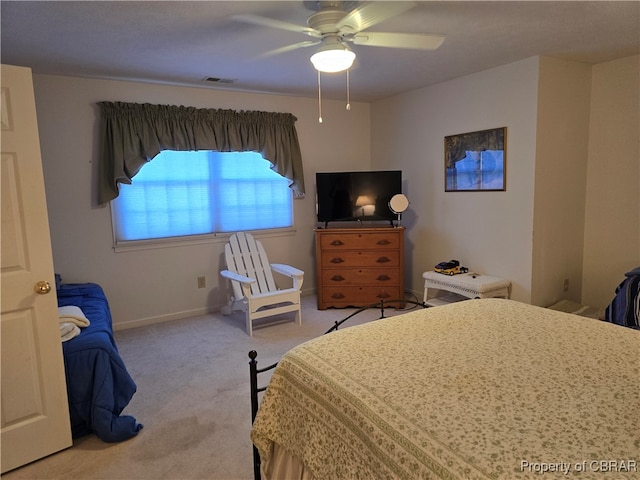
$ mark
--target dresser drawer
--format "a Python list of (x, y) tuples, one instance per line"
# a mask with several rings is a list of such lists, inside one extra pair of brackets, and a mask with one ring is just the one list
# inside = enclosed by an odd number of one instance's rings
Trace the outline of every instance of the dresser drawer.
[(375, 267), (398, 267), (400, 264), (400, 255), (399, 251), (384, 251), (368, 250), (370, 251), (328, 252), (322, 252), (321, 264), (322, 268), (328, 268), (335, 267), (348, 268), (360, 266)]
[(366, 268), (364, 269), (343, 269), (339, 270), (325, 269), (321, 272), (321, 280), (322, 284), (328, 287), (339, 286), (351, 286), (355, 285), (368, 286), (374, 285), (381, 286), (396, 286), (400, 284), (400, 272), (399, 268), (382, 269)]
[(335, 307), (344, 307), (351, 306), (358, 307), (365, 306), (377, 303), (381, 300), (397, 300), (403, 298), (397, 287), (388, 287), (390, 288), (380, 287), (353, 286), (351, 287), (346, 286), (344, 287), (327, 287), (323, 288), (321, 301), (325, 308), (330, 306)]
[(359, 250), (380, 248), (381, 249), (398, 249), (400, 245), (400, 237), (392, 228), (390, 231), (370, 233), (352, 233), (348, 234), (333, 232), (323, 234), (320, 238), (320, 247), (323, 251), (340, 250)]

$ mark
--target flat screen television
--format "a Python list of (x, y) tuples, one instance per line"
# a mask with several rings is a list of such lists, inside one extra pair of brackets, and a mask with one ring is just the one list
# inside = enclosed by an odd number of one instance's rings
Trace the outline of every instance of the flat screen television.
[(392, 223), (398, 216), (389, 209), (389, 201), (396, 194), (402, 193), (402, 173), (399, 169), (390, 171), (319, 172), (316, 173), (317, 209), (317, 221), (325, 223), (339, 221), (388, 221)]

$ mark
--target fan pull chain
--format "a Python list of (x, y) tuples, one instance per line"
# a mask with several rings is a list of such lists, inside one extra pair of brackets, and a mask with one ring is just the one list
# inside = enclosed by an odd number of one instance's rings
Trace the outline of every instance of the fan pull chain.
[(346, 110), (349, 111), (350, 111), (351, 107), (350, 102), (350, 84), (349, 69), (347, 69), (346, 72), (347, 93), (347, 99)]
[(319, 119), (319, 123), (323, 123), (322, 114), (321, 91), (321, 75), (319, 69), (318, 72), (318, 99)]

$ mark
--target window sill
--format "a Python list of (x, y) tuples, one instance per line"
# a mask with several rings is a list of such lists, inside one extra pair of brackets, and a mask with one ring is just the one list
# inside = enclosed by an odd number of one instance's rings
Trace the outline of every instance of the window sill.
[[(229, 238), (234, 232), (225, 233), (191, 236), (132, 241), (116, 242), (113, 247), (114, 252), (118, 253), (165, 248), (174, 248), (216, 243), (227, 243)], [(285, 228), (287, 229), (267, 230), (258, 230), (250, 231), (251, 234), (258, 239), (287, 236), (291, 236), (296, 234), (295, 228)]]

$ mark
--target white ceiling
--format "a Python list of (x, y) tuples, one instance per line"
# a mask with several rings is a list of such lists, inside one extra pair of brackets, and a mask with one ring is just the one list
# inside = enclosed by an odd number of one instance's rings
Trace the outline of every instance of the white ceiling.
[[(238, 22), (229, 17), (241, 13), (250, 13), (305, 26), (316, 2), (286, 1), (1, 1), (1, 63), (29, 66), (35, 73), (132, 80), (314, 97), (317, 93), (317, 75), (309, 61), (313, 47), (261, 58), (261, 54), (277, 48), (310, 39), (302, 34)], [(358, 62), (349, 75), (351, 101), (371, 101), (537, 55), (547, 55), (589, 63), (598, 63), (640, 53), (640, 1), (564, 1), (508, 1), (418, 1), (412, 10), (371, 27), (371, 31), (443, 34), (447, 38), (437, 51), (416, 51), (354, 45)], [(345, 99), (345, 74), (322, 74), (323, 98)], [(202, 81), (207, 77), (231, 79), (234, 83), (212, 84)], [(362, 2), (346, 2), (352, 6)]]

